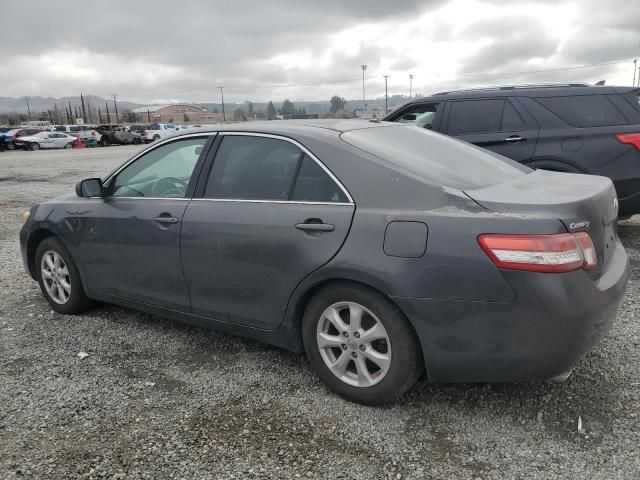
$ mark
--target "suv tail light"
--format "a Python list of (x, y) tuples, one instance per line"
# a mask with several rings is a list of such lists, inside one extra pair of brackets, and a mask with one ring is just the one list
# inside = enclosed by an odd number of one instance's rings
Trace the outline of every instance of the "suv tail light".
[(497, 267), (506, 269), (553, 273), (574, 271), (582, 268), (587, 269), (595, 268), (597, 261), (594, 245), (587, 232), (578, 232), (574, 234), (567, 233), (547, 235), (535, 235), (483, 234), (478, 237), (478, 241), (481, 247)]
[(633, 145), (636, 149), (640, 150), (640, 133), (626, 133), (624, 134), (619, 134), (615, 135), (616, 138), (620, 143)]

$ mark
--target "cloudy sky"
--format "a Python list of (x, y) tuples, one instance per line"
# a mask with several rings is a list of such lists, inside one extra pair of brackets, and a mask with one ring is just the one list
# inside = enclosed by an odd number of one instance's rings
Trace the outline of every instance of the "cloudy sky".
[[(297, 100), (327, 99), (335, 93), (348, 98), (362, 98), (362, 64), (366, 64), (367, 97), (384, 94), (384, 75), (389, 75), (389, 94), (408, 94), (410, 73), (414, 75), (413, 92), (426, 94), (449, 88), (522, 82), (583, 81), (631, 85), (633, 74), (632, 58), (640, 57), (640, 0), (543, 0), (528, 2), (502, 2), (498, 0), (426, 0), (418, 1), (360, 0), (242, 0), (231, 2), (196, 0), (154, 0), (85, 2), (32, 0), (26, 4), (16, 1), (3, 3), (0, 18), (0, 43), (3, 52), (0, 64), (0, 96), (54, 96), (77, 95), (80, 91), (104, 96), (116, 92), (122, 99), (152, 103), (160, 101), (219, 101), (217, 86), (224, 85), (226, 101)], [(566, 71), (561, 68), (600, 65)]]

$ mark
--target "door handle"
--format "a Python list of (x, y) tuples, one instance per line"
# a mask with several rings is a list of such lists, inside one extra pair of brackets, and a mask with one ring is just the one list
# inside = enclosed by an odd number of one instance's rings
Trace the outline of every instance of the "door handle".
[(160, 216), (153, 218), (153, 221), (157, 223), (164, 224), (175, 224), (179, 222), (179, 219), (174, 217), (168, 216)]
[(295, 225), (295, 228), (307, 232), (331, 232), (335, 230), (335, 226), (331, 224), (321, 223), (306, 222), (304, 223), (299, 223)]
[(511, 136), (504, 139), (504, 141), (508, 143), (515, 143), (526, 140), (527, 139), (519, 136)]

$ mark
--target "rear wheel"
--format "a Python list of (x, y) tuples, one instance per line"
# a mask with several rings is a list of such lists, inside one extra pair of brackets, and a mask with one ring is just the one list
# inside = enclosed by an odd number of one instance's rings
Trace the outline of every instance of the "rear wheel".
[(103, 136), (100, 141), (101, 146), (105, 147), (110, 145), (110, 143), (107, 137), (105, 136)]
[(307, 306), (303, 320), (303, 340), (309, 361), (319, 376), (332, 390), (351, 401), (371, 405), (392, 402), (414, 385), (424, 368), (418, 341), (402, 312), (386, 298), (378, 293), (363, 286), (347, 283), (330, 285), (318, 291)]
[(71, 257), (59, 240), (51, 237), (42, 241), (36, 250), (35, 264), (38, 275), (38, 281), (43, 294), (54, 311), (65, 314), (74, 314), (83, 312), (94, 303), (87, 297), (81, 282), (79, 273)]
[(73, 142), (71, 142), (67, 144), (64, 147), (64, 149), (71, 149), (73, 146)]
[(35, 143), (31, 143), (28, 145), (28, 149), (32, 151), (35, 151), (40, 149), (40, 145), (39, 144), (34, 142)]

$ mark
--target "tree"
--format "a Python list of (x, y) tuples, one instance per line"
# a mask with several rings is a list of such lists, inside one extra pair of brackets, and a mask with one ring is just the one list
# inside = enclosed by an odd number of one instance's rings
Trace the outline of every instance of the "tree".
[(275, 119), (277, 113), (272, 101), (269, 101), (266, 112), (268, 121), (269, 120), (271, 120)]
[(185, 122), (189, 122), (190, 120), (190, 118), (186, 112), (183, 115), (183, 121)]
[(124, 112), (125, 120), (128, 123), (133, 123), (137, 122), (137, 116), (134, 112), (129, 110), (129, 111)]
[(343, 119), (353, 118), (353, 115), (343, 109), (340, 109), (334, 113), (334, 118)]
[(281, 106), (280, 113), (281, 115), (286, 116), (292, 115), (296, 113), (296, 110), (294, 104), (290, 101), (291, 100), (285, 99)]
[(237, 108), (234, 112), (234, 121), (247, 121), (247, 116), (245, 112), (242, 108)]
[(343, 110), (347, 102), (346, 99), (343, 98), (337, 95), (334, 95), (330, 100), (331, 105), (330, 110), (334, 114), (340, 110)]

